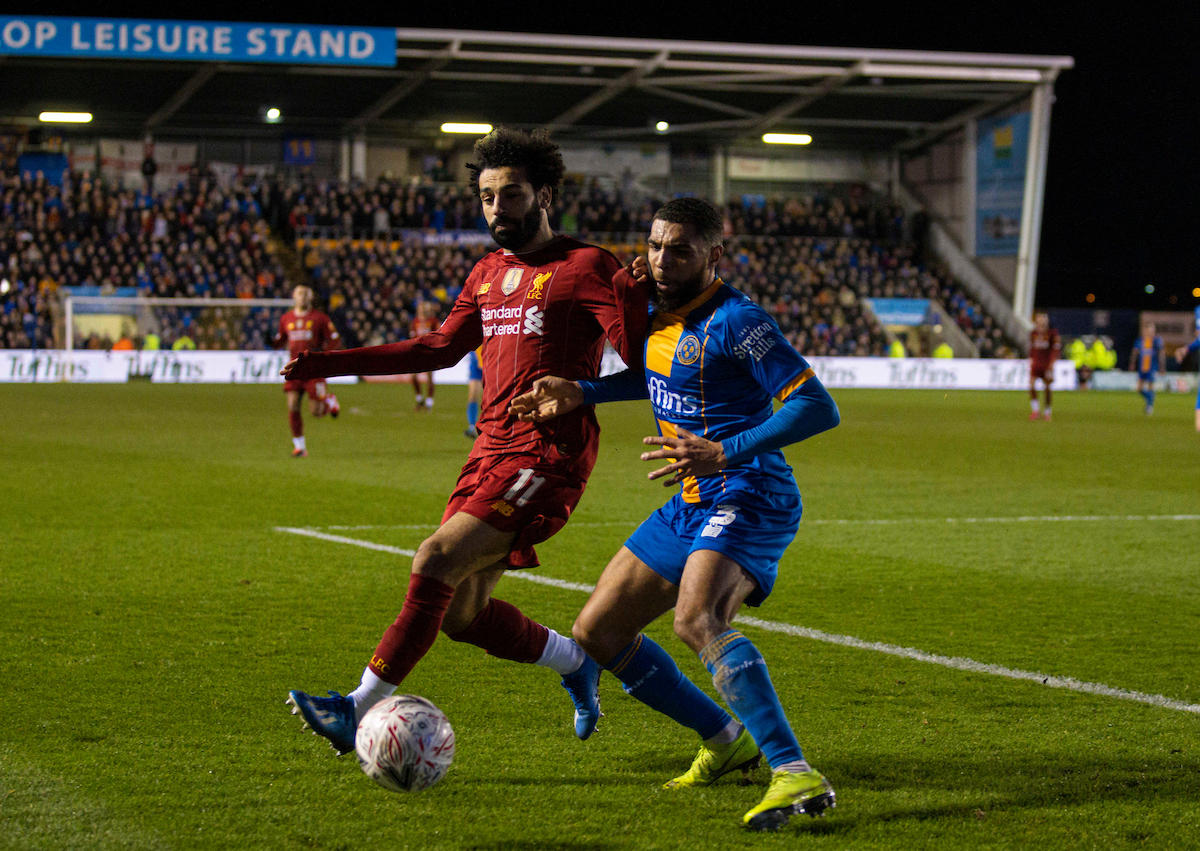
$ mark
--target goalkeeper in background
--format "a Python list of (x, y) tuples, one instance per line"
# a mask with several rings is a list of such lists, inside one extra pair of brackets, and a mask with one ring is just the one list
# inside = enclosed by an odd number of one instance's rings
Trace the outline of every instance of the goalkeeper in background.
[[(313, 308), (313, 289), (304, 285), (297, 285), (293, 291), (293, 309), (281, 316), (278, 332), (273, 342), (274, 347), (280, 347), (286, 343), (292, 360), (304, 352), (319, 352), (341, 348), (341, 340), (329, 317)], [(301, 396), (308, 394), (310, 401), (310, 411), (315, 418), (328, 414), (335, 419), (341, 411), (335, 395), (328, 393), (325, 380), (313, 379), (304, 381), (289, 380), (283, 385), (286, 395), (289, 424), (293, 438), (293, 457), (308, 457), (301, 414)]]

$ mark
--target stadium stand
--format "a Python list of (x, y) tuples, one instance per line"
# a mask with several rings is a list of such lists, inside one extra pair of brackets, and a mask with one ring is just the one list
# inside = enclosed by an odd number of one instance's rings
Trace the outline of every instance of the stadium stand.
[[(236, 182), (225, 188), (197, 169), (173, 191), (152, 196), (137, 190), (111, 190), (83, 175), (69, 174), (61, 189), (38, 177), (5, 172), (0, 238), (0, 258), (8, 283), (0, 294), (0, 346), (29, 348), (35, 328), (39, 348), (61, 342), (58, 286), (90, 287), (105, 295), (128, 287), (143, 295), (284, 298), (306, 276), (350, 345), (368, 345), (404, 339), (419, 300), (433, 300), (444, 317), (471, 267), (491, 245), (485, 238), (440, 245), (423, 244), (420, 234), (486, 230), (477, 199), (464, 185), (426, 182), (412, 185), (382, 177), (372, 185), (328, 181)], [(884, 355), (888, 337), (862, 301), (871, 298), (933, 299), (958, 324), (983, 357), (1015, 357), (1016, 347), (946, 272), (922, 262), (920, 240), (902, 209), (856, 185), (794, 197), (743, 196), (726, 204), (727, 253), (720, 273), (771, 312), (795, 346), (807, 355)], [(627, 261), (641, 243), (660, 200), (596, 185), (567, 184), (555, 209), (554, 228), (606, 246)], [(186, 337), (199, 348), (263, 348), (272, 335), (277, 313), (260, 308), (241, 312), (218, 309), (156, 310), (154, 326), (165, 348)], [(79, 340), (80, 347), (110, 348), (118, 341), (93, 335)], [(272, 254), (273, 235), (282, 236), (279, 252)], [(290, 267), (285, 256), (293, 245), (298, 253)]]

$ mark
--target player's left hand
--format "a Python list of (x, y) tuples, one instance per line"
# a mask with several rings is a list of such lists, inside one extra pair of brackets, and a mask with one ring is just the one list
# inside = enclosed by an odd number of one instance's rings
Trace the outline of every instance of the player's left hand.
[(669, 476), (663, 486), (675, 486), (690, 476), (700, 477), (710, 475), (724, 468), (728, 463), (722, 444), (698, 436), (680, 427), (677, 437), (650, 436), (643, 439), (643, 444), (659, 446), (664, 448), (641, 453), (641, 460), (675, 459), (673, 462), (648, 474), (648, 479), (653, 480)]
[(324, 377), (319, 370), (318, 363), (320, 359), (316, 357), (309, 351), (304, 351), (285, 365), (280, 373), (287, 381), (304, 381)]

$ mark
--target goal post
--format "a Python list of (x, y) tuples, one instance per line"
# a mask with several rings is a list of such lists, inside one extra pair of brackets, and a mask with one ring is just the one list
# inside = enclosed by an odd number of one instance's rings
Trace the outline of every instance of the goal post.
[[(64, 347), (67, 353), (75, 351), (76, 333), (75, 322), (77, 315), (131, 316), (134, 327), (146, 332), (159, 333), (164, 317), (154, 313), (154, 308), (188, 311), (189, 322), (196, 321), (203, 327), (214, 326), (228, 330), (230, 320), (237, 320), (239, 312), (247, 312), (257, 309), (267, 316), (266, 330), (273, 338), (275, 326), (270, 320), (273, 311), (278, 310), (280, 315), (294, 305), (291, 299), (172, 297), (112, 296), (78, 296), (68, 294), (64, 300)], [(215, 347), (219, 349), (241, 349), (241, 329), (237, 341), (229, 340), (227, 335), (214, 335), (234, 345)], [(278, 315), (273, 316), (277, 324)]]

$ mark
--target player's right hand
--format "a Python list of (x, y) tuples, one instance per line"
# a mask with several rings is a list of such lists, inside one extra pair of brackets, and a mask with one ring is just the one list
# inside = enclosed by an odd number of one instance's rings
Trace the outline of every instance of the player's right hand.
[(540, 423), (568, 413), (583, 404), (583, 391), (577, 382), (554, 376), (544, 376), (535, 380), (531, 390), (512, 399), (510, 403), (509, 414), (527, 422)]

